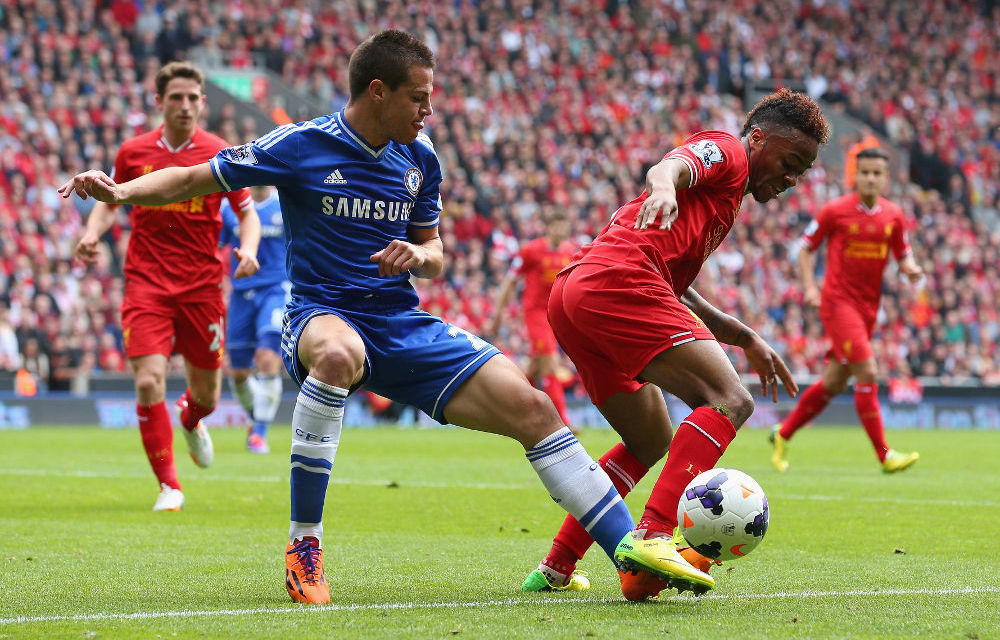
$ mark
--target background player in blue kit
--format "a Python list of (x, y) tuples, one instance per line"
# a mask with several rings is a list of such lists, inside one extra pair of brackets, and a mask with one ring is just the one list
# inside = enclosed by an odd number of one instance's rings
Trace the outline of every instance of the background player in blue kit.
[[(254, 186), (251, 191), (261, 222), (261, 240), (257, 255), (261, 270), (251, 277), (231, 280), (232, 288), (227, 313), (226, 348), (229, 354), (231, 367), (230, 378), (237, 399), (254, 421), (245, 443), (249, 452), (262, 454), (268, 453), (267, 431), (279, 408), (282, 391), (280, 346), (283, 314), (290, 295), (290, 284), (286, 278), (286, 256), (281, 209), (277, 193), (272, 186)], [(230, 245), (234, 249), (239, 248), (238, 219), (226, 200), (219, 209), (224, 222), (220, 234), (220, 246)]]
[[(443, 267), (443, 248), (439, 233), (441, 167), (428, 136), (420, 134), (431, 111), (434, 57), (426, 45), (403, 31), (385, 30), (364, 41), (349, 61), (350, 100), (342, 112), (279, 128), (253, 142), (221, 152), (206, 165), (163, 169), (119, 186), (99, 170), (79, 174), (60, 188), (64, 195), (74, 192), (109, 202), (165, 203), (199, 194), (263, 184), (276, 184), (281, 198), (292, 298), (285, 319), (281, 352), (287, 368), (300, 387), (292, 420), (290, 540), (286, 549), (286, 589), (296, 602), (329, 602), (329, 589), (322, 570), (322, 518), (326, 489), (340, 437), (346, 396), (360, 387), (420, 409), (438, 421), (511, 437), (523, 444), (528, 459), (553, 499), (583, 525), (609, 556), (632, 541), (633, 518), (607, 475), (563, 423), (548, 396), (532, 387), (517, 366), (486, 341), (421, 310), (409, 277), (435, 278)], [(685, 580), (692, 569), (664, 539), (662, 547), (642, 546), (648, 570)]]

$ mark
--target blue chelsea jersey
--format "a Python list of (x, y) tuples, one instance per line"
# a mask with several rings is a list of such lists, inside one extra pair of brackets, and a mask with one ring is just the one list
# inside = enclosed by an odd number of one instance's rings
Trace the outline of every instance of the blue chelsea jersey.
[[(257, 255), (260, 268), (255, 275), (244, 278), (232, 279), (233, 291), (243, 291), (270, 286), (286, 281), (286, 254), (283, 227), (282, 213), (278, 195), (273, 190), (269, 197), (262, 202), (254, 202), (261, 224), (261, 237)], [(223, 224), (220, 234), (220, 246), (230, 245), (234, 248), (240, 247), (239, 228), (239, 220), (228, 201), (224, 198), (220, 208)], [(234, 271), (239, 262), (231, 256), (230, 276)]]
[(252, 142), (221, 151), (210, 163), (216, 179), (227, 192), (246, 186), (271, 184), (278, 187), (283, 216), (288, 263), (287, 275), (292, 284), (293, 304), (314, 302), (326, 305), (370, 301), (388, 306), (415, 307), (419, 301), (406, 273), (393, 277), (379, 277), (378, 266), (369, 257), (387, 246), (393, 239), (408, 240), (407, 227), (432, 228), (439, 224), (441, 166), (428, 136), (421, 134), (414, 143), (404, 145), (392, 141), (373, 149), (343, 118), (343, 111), (309, 121), (282, 126)]

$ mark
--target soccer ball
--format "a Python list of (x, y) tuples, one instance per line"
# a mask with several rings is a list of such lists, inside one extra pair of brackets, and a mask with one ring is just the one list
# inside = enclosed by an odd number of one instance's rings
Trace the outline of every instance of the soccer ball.
[(717, 468), (698, 474), (686, 487), (680, 499), (677, 514), (682, 533), (686, 541), (699, 553), (714, 560), (731, 560), (746, 555), (758, 545), (766, 533), (769, 520), (769, 512), (767, 500), (761, 486), (748, 475), (735, 469)]

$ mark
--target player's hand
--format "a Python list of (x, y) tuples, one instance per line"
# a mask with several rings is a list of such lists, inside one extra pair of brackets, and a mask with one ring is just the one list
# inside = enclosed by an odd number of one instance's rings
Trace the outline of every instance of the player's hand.
[(98, 235), (90, 231), (86, 231), (74, 249), (74, 257), (88, 264), (96, 262), (99, 252), (98, 248), (100, 239)]
[(812, 307), (817, 308), (820, 306), (820, 291), (818, 287), (813, 286), (807, 288), (804, 292), (804, 303)]
[(901, 270), (907, 277), (911, 283), (918, 283), (924, 277), (924, 273), (921, 267), (913, 262), (912, 266), (901, 266)]
[(676, 192), (671, 189), (660, 189), (649, 194), (641, 206), (633, 229), (643, 230), (655, 223), (657, 216), (662, 214), (659, 229), (670, 229), (678, 214)]
[(257, 273), (259, 269), (259, 263), (255, 255), (245, 252), (238, 248), (233, 248), (233, 254), (239, 262), (234, 272), (234, 278), (238, 279), (251, 276)]
[(796, 397), (799, 389), (786, 365), (780, 356), (757, 334), (751, 331), (749, 337), (745, 339), (742, 348), (749, 364), (759, 375), (763, 397), (770, 396), (773, 402), (777, 403), (778, 395), (778, 384), (779, 380), (790, 397)]
[(370, 256), (370, 261), (379, 264), (379, 276), (384, 277), (393, 277), (398, 276), (412, 269), (421, 267), (427, 258), (423, 247), (397, 239), (391, 242), (388, 246)]
[(122, 200), (119, 187), (114, 180), (99, 170), (90, 170), (76, 175), (57, 189), (58, 193), (64, 198), (68, 198), (74, 192), (83, 199), (93, 197), (99, 201), (111, 204), (120, 204)]

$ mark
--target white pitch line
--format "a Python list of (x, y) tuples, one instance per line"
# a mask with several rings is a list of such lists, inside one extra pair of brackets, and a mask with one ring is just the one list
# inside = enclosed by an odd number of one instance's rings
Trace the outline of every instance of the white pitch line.
[[(238, 616), (268, 614), (303, 614), (333, 612), (482, 608), (501, 606), (516, 606), (600, 604), (631, 604), (619, 598), (528, 598), (461, 602), (403, 603), (269, 607), (249, 609), (196, 610), (126, 613), (106, 613), (52, 616), (20, 616), (0, 619), (0, 625), (27, 624), (50, 622), (71, 622), (117, 620), (140, 620), (170, 618)], [(873, 597), (882, 596), (925, 595), (943, 596), (1000, 593), (1000, 587), (967, 588), (954, 589), (923, 589), (909, 590), (897, 589), (873, 591), (814, 591), (747, 594), (711, 594), (698, 598), (691, 596), (674, 596), (660, 600), (670, 602), (691, 602), (718, 600), (746, 600), (812, 598)]]
[[(772, 499), (811, 501), (841, 501), (929, 505), (986, 508), (1000, 508), (1000, 503), (988, 501), (958, 500), (935, 498), (905, 498), (890, 496), (783, 494), (779, 492), (772, 492)], [(338, 477), (334, 474), (329, 481), (333, 485), (389, 486), (394, 483), (401, 488), (440, 488), (490, 490), (535, 490), (539, 488), (531, 479), (521, 484), (450, 482), (434, 482), (400, 479), (382, 479)], [(61, 471), (41, 469), (0, 469), (0, 475), (52, 477), (103, 478), (128, 479), (149, 477), (149, 473), (132, 473), (82, 470), (69, 470)], [(212, 481), (250, 483), (254, 482), (269, 483), (288, 483), (288, 476), (258, 475), (251, 476), (199, 474), (193, 481)], [(637, 489), (633, 495), (649, 495), (650, 489)]]

